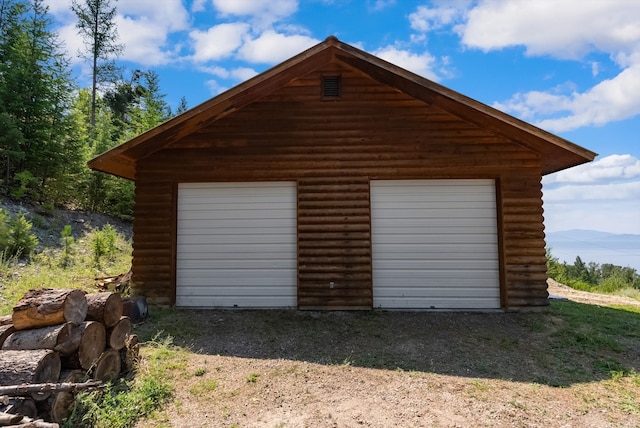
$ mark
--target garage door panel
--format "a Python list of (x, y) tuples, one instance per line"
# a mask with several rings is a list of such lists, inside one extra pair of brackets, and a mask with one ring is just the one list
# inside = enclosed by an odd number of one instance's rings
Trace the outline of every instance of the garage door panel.
[(454, 234), (442, 234), (433, 232), (433, 230), (425, 230), (425, 233), (430, 233), (428, 242), (425, 242), (424, 237), (414, 234), (416, 233), (399, 235), (400, 234), (388, 234), (386, 233), (378, 235), (379, 242), (384, 243), (392, 249), (396, 250), (402, 247), (394, 247), (396, 243), (400, 246), (405, 245), (408, 251), (412, 251), (412, 246), (424, 245), (445, 246), (455, 246), (459, 244), (478, 245), (490, 245), (494, 248), (497, 241), (494, 235), (486, 236), (483, 234), (460, 233)]
[[(377, 262), (377, 268), (398, 271), (404, 270), (414, 272), (423, 277), (428, 277), (435, 274), (439, 271), (446, 270), (447, 274), (456, 277), (452, 270), (471, 271), (481, 273), (487, 270), (492, 270), (496, 264), (497, 259), (463, 259), (456, 256), (456, 260), (447, 259), (433, 260), (426, 260), (423, 258), (402, 259), (392, 258)], [(417, 264), (420, 268), (416, 269)]]
[[(427, 226), (430, 228), (440, 229), (440, 233), (457, 233), (455, 232), (466, 228), (489, 227), (493, 227), (495, 231), (495, 216), (493, 219), (487, 218), (471, 218), (467, 217), (459, 218), (454, 216), (450, 217), (442, 216), (430, 218), (430, 221), (426, 222), (422, 219), (417, 219), (418, 214), (409, 214), (402, 212), (398, 212), (398, 216), (396, 219), (392, 218), (379, 218), (381, 226), (400, 227), (410, 227), (412, 220), (416, 226), (414, 227)], [(397, 206), (392, 209), (397, 209)], [(387, 233), (385, 230), (383, 233)]]
[[(429, 287), (446, 285), (451, 286), (462, 287), (469, 286), (481, 288), (487, 285), (495, 287), (495, 277), (493, 273), (474, 269), (458, 269), (454, 277), (450, 270), (433, 270), (429, 272), (422, 272), (418, 275), (415, 274), (415, 270), (386, 268), (384, 272), (374, 272), (377, 276), (377, 280), (386, 281), (389, 288), (393, 288), (404, 285), (411, 285)], [(382, 292), (385, 287), (379, 287), (374, 293)]]
[(205, 233), (201, 233), (183, 234), (178, 248), (185, 248), (194, 245), (209, 245), (212, 251), (217, 248), (221, 249), (221, 245), (228, 246), (230, 250), (238, 247), (251, 248), (251, 245), (258, 245), (265, 246), (272, 245), (274, 252), (279, 245), (285, 246), (294, 244), (296, 241), (286, 234), (259, 233), (249, 234), (229, 234), (226, 230), (216, 235)]
[(180, 306), (184, 307), (203, 308), (253, 308), (258, 309), (262, 308), (266, 309), (280, 307), (296, 307), (296, 298), (283, 295), (262, 296), (261, 298), (257, 299), (245, 296), (216, 296), (187, 295), (181, 297), (181, 302)]
[(402, 286), (404, 287), (397, 287), (392, 290), (387, 290), (379, 294), (380, 298), (403, 299), (412, 297), (419, 298), (444, 298), (449, 299), (454, 297), (457, 298), (466, 298), (485, 299), (486, 297), (482, 290), (475, 287), (458, 287), (453, 294), (450, 287), (440, 286), (433, 286), (425, 290), (422, 285), (417, 285), (413, 287)]
[(488, 309), (492, 308), (495, 303), (493, 299), (483, 298), (468, 298), (462, 299), (458, 297), (446, 297), (438, 298), (434, 297), (420, 298), (416, 297), (408, 298), (397, 298), (382, 298), (377, 301), (379, 307), (387, 308), (418, 309), (446, 309), (469, 310)]
[(403, 180), (399, 181), (371, 181), (371, 188), (374, 303), (374, 307), (397, 308), (487, 309), (500, 307), (495, 184), (493, 180)]
[(223, 221), (227, 223), (231, 226), (245, 222), (249, 225), (254, 224), (260, 226), (265, 218), (273, 219), (275, 226), (285, 227), (291, 225), (292, 219), (295, 224), (295, 218), (290, 218), (291, 212), (287, 209), (261, 209), (258, 207), (249, 208), (245, 211), (242, 207), (238, 206), (235, 210), (219, 210), (206, 212), (201, 210), (195, 211), (186, 211), (182, 212), (182, 219), (194, 222), (193, 227), (200, 227), (207, 224), (209, 220)]
[(268, 182), (264, 183), (198, 183), (180, 184), (178, 192), (178, 228), (176, 266), (176, 302), (178, 306), (217, 307), (296, 307), (297, 288), (296, 266), (296, 184), (291, 182)]
[(295, 269), (296, 265), (288, 259), (283, 258), (279, 259), (271, 257), (267, 259), (264, 258), (251, 262), (251, 268), (247, 269), (247, 263), (246, 259), (231, 258), (221, 257), (214, 260), (201, 258), (202, 259), (185, 259), (180, 262), (183, 269), (196, 270), (202, 270), (210, 273), (211, 269), (216, 269), (217, 275), (222, 270), (226, 269), (234, 271), (241, 269), (247, 271), (251, 269), (257, 272), (264, 270)]

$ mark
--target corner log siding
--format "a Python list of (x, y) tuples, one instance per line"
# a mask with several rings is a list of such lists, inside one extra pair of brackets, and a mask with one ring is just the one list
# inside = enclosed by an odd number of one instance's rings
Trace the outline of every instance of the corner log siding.
[[(328, 306), (371, 307), (371, 260), (368, 181), (376, 179), (429, 179), (492, 178), (499, 183), (500, 241), (503, 307), (537, 306), (546, 304), (544, 241), (541, 218), (541, 163), (539, 154), (517, 143), (377, 82), (358, 70), (338, 61), (292, 81), (285, 86), (140, 160), (137, 165), (133, 279), (135, 290), (145, 294), (155, 303), (175, 303), (175, 241), (176, 187), (178, 182), (296, 180), (299, 184), (299, 306)], [(321, 76), (340, 73), (342, 85), (341, 99), (334, 101), (322, 101), (320, 84)], [(348, 238), (348, 245), (329, 239), (333, 232)], [(327, 286), (332, 277), (336, 279), (333, 290)]]

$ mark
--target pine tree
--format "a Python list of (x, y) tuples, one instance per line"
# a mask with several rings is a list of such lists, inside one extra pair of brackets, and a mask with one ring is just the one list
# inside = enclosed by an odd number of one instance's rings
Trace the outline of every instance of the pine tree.
[(11, 20), (4, 21), (5, 29), (3, 33), (0, 96), (0, 104), (4, 110), (0, 126), (11, 130), (13, 137), (9, 138), (5, 136), (2, 142), (5, 165), (5, 187), (12, 186), (16, 176), (20, 178), (20, 191), (16, 194), (40, 201), (49, 200), (56, 202), (51, 191), (65, 176), (64, 170), (72, 165), (77, 169), (79, 164), (74, 152), (77, 148), (77, 141), (69, 139), (70, 124), (66, 114), (70, 105), (70, 99), (74, 86), (68, 64), (56, 34), (50, 30), (52, 23), (43, 0), (32, 0), (27, 4), (18, 2), (14, 4), (17, 9)]
[(118, 43), (117, 27), (115, 21), (116, 7), (111, 0), (72, 0), (72, 9), (78, 19), (77, 27), (84, 40), (86, 49), (82, 56), (91, 62), (92, 77), (91, 96), (91, 113), (90, 118), (91, 128), (95, 128), (96, 118), (97, 88), (102, 83), (116, 81), (117, 70), (113, 58), (119, 56), (123, 49), (123, 45)]

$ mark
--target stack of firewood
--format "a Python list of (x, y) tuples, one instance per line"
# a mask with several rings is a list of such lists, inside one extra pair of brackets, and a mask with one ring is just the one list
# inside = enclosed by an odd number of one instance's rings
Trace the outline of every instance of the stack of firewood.
[[(123, 315), (123, 304), (119, 294), (108, 292), (86, 294), (82, 291), (74, 289), (40, 289), (27, 292), (14, 308), (12, 316), (0, 317), (0, 423), (1, 427), (3, 414), (15, 425), (51, 427), (67, 418), (76, 393), (81, 390), (95, 388), (133, 370), (138, 356), (137, 336), (131, 334), (132, 323), (130, 318)], [(25, 416), (16, 424), (16, 416)], [(42, 425), (35, 425), (39, 417)]]

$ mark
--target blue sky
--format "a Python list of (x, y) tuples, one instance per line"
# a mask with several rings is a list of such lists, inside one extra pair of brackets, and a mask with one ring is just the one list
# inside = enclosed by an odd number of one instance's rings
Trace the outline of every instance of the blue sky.
[[(117, 21), (119, 35), (126, 48), (119, 60), (129, 68), (153, 69), (157, 72), (167, 101), (175, 108), (183, 95), (192, 107), (306, 49), (331, 35), (473, 98), (561, 136), (600, 154), (595, 162), (544, 177), (545, 226), (548, 232), (573, 229), (588, 229), (607, 232), (640, 234), (640, 2), (636, 0), (449, 0), (445, 1), (345, 0), (119, 0)], [(81, 47), (69, 0), (46, 0), (81, 84), (88, 85), (88, 70), (76, 54)]]

